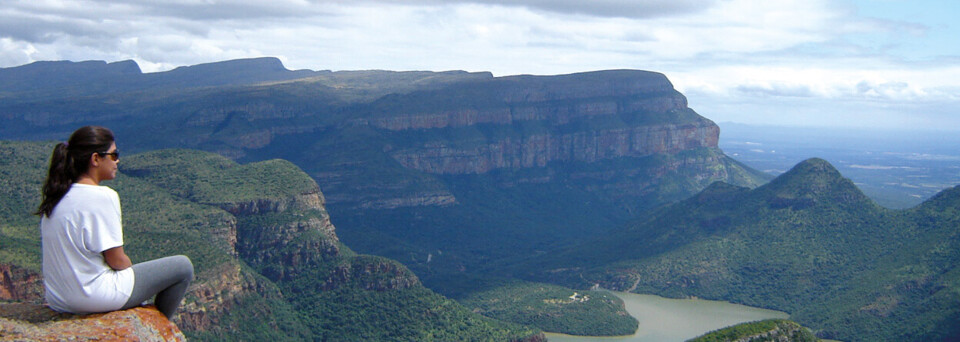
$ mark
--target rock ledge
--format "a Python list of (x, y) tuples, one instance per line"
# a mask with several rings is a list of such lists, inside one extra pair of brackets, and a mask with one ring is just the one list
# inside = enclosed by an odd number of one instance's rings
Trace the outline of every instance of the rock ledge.
[(43, 305), (24, 303), (0, 303), (0, 341), (58, 341), (68, 339), (72, 341), (98, 341), (102, 340), (121, 341), (186, 341), (185, 337), (180, 330), (153, 306), (148, 306), (100, 314), (77, 315), (58, 313)]

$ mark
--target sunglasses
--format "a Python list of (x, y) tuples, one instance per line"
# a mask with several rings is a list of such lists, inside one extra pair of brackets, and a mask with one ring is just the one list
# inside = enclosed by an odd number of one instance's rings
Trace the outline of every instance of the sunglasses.
[(98, 152), (99, 155), (108, 155), (114, 161), (118, 161), (120, 157), (120, 153), (119, 150), (115, 150), (115, 151), (110, 153), (106, 152)]

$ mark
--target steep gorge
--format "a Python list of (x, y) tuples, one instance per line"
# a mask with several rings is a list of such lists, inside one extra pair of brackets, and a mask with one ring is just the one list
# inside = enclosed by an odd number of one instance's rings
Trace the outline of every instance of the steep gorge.
[[(273, 58), (218, 63), (145, 75), (125, 65), (56, 63), (75, 79), (87, 79), (96, 86), (81, 88), (76, 80), (45, 88), (41, 82), (27, 82), (22, 90), (11, 84), (49, 74), (42, 64), (0, 70), (10, 100), (0, 104), (0, 114), (10, 125), (0, 128), (0, 138), (61, 139), (81, 124), (108, 124), (117, 134), (125, 151), (143, 152), (169, 148), (202, 149), (227, 157), (217, 161), (191, 150), (164, 150), (150, 157), (173, 165), (135, 165), (125, 160), (123, 172), (169, 191), (171, 195), (218, 211), (204, 214), (209, 221), (187, 225), (177, 230), (243, 261), (218, 272), (228, 275), (198, 298), (217, 303), (217, 292), (227, 288), (246, 295), (273, 286), (268, 295), (223, 301), (239, 307), (279, 298), (310, 286), (335, 291), (383, 291), (388, 296), (426, 291), (419, 281), (442, 293), (466, 278), (496, 274), (498, 266), (603, 233), (647, 210), (685, 198), (718, 180), (754, 188), (768, 179), (728, 157), (716, 146), (720, 132), (716, 124), (694, 112), (664, 74), (634, 70), (612, 70), (565, 75), (493, 77), (490, 73), (361, 71), (357, 72), (287, 71)], [(252, 189), (240, 179), (264, 178), (263, 189)], [(205, 305), (195, 312), (231, 312)], [(356, 255), (345, 244), (358, 251), (391, 259)], [(269, 174), (295, 165), (298, 172)], [(223, 266), (221, 254), (205, 256)], [(168, 225), (192, 217), (165, 218)], [(149, 232), (149, 217), (144, 215), (141, 228)], [(234, 161), (258, 166), (236, 168)], [(202, 168), (175, 160), (196, 161)], [(182, 174), (158, 174), (165, 170), (176, 170)], [(297, 179), (292, 185), (277, 179)]]

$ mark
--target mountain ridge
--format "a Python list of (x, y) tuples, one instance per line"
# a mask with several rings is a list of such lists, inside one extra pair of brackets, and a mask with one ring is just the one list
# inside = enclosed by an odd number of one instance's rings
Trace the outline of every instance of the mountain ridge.
[(798, 163), (795, 167), (761, 187), (764, 191), (768, 193), (773, 206), (805, 206), (812, 205), (818, 202), (826, 202), (830, 204), (858, 205), (867, 205), (872, 201), (857, 188), (852, 181), (843, 177), (835, 167), (825, 160), (817, 158), (811, 158)]

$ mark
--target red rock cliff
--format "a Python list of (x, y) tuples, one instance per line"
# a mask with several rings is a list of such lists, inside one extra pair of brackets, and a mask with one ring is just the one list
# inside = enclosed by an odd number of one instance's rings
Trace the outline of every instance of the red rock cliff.
[(406, 142), (389, 147), (389, 154), (405, 167), (437, 174), (458, 174), (485, 173), (495, 169), (542, 167), (551, 162), (591, 162), (620, 157), (641, 157), (656, 154), (669, 154), (701, 148), (716, 148), (719, 136), (719, 126), (689, 110), (685, 97), (673, 89), (672, 84), (660, 73), (622, 70), (547, 77), (525, 76), (502, 78), (432, 93), (414, 94), (392, 101), (384, 100), (378, 108), (382, 112), (368, 122), (375, 127), (398, 133)]
[(431, 142), (417, 148), (395, 151), (391, 154), (402, 166), (432, 173), (451, 174), (483, 173), (500, 168), (519, 168), (542, 167), (553, 161), (595, 162), (599, 160), (620, 157), (640, 157), (660, 153), (670, 154), (703, 147), (716, 148), (720, 129), (710, 121), (695, 123), (679, 125), (667, 124), (613, 129), (597, 131), (584, 131), (558, 135), (543, 134), (491, 141), (469, 148), (457, 147), (449, 142)]

